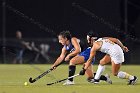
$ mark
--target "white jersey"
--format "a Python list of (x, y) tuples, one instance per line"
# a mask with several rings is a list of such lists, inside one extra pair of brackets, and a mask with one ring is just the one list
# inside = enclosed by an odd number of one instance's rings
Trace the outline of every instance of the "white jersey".
[(116, 64), (124, 62), (124, 55), (123, 51), (119, 45), (115, 43), (108, 39), (99, 38), (96, 42), (101, 41), (102, 43), (102, 44), (99, 51), (103, 52), (104, 53), (109, 54), (111, 58), (111, 60), (113, 60)]

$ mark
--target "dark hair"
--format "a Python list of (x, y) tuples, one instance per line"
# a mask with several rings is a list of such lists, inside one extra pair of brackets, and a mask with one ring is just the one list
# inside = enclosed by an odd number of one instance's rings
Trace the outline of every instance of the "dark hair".
[(87, 34), (90, 38), (93, 37), (98, 37), (98, 35), (95, 31), (94, 33), (92, 30), (87, 33)]
[(63, 31), (61, 32), (60, 32), (58, 36), (60, 36), (60, 34), (63, 38), (67, 38), (69, 41), (71, 39), (71, 35), (69, 31)]

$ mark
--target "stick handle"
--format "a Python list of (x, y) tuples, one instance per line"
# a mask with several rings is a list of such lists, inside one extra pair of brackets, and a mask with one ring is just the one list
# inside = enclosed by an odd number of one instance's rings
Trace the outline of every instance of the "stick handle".
[(64, 81), (68, 79), (73, 78), (77, 76), (79, 76), (79, 74), (75, 74), (77, 75), (74, 75), (70, 77), (60, 80), (56, 81), (52, 83), (47, 84), (47, 85), (51, 85)]
[(77, 76), (79, 76), (79, 74), (75, 74), (77, 75), (74, 75), (70, 77), (66, 78), (68, 79), (73, 78)]

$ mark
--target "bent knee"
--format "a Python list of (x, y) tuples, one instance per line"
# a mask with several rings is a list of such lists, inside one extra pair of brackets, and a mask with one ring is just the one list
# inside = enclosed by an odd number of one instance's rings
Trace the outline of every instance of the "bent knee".
[(75, 63), (75, 59), (71, 59), (69, 63), (71, 65), (77, 65)]
[(100, 65), (105, 65), (107, 63), (105, 61), (101, 60), (100, 61)]

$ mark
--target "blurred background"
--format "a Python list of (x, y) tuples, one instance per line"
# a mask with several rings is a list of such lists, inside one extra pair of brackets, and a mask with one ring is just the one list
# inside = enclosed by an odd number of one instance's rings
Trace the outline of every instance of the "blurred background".
[[(14, 63), (14, 64), (18, 63), (25, 64), (31, 63), (42, 64), (53, 63), (59, 55), (62, 47), (59, 43), (57, 39), (57, 34), (64, 30), (69, 30), (73, 36), (75, 36), (81, 39), (83, 48), (86, 46), (86, 33), (92, 30), (98, 33), (100, 37), (108, 36), (115, 37), (119, 39), (131, 50), (127, 53), (125, 53), (125, 64), (140, 64), (139, 60), (140, 34), (140, 0), (1, 0), (0, 3), (0, 59), (0, 63), (7, 64)], [(22, 46), (18, 44), (16, 34), (18, 30), (22, 35), (22, 39), (29, 45), (34, 47), (34, 49), (24, 48), (21, 54), (23, 58), (22, 62), (15, 62), (15, 58), (17, 55), (17, 50), (22, 48)], [(99, 53), (96, 58), (97, 64), (102, 54)]]

